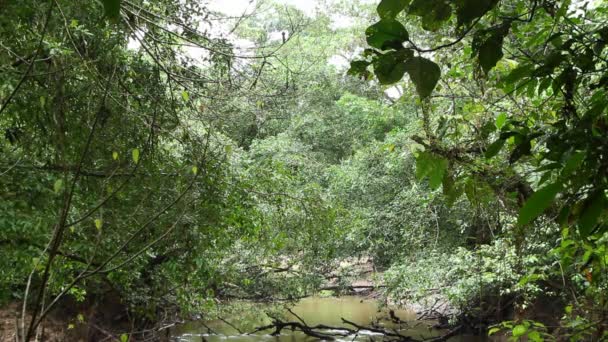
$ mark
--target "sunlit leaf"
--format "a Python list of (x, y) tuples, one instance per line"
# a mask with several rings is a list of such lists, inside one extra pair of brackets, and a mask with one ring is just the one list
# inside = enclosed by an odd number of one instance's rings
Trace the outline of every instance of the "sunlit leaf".
[(137, 163), (139, 162), (140, 152), (138, 148), (132, 150), (132, 158), (135, 163)]
[(497, 128), (497, 129), (501, 130), (504, 126), (506, 122), (507, 118), (507, 116), (504, 112), (502, 113), (501, 113), (497, 116), (495, 124)]
[(515, 337), (520, 337), (524, 335), (528, 330), (528, 329), (525, 325), (519, 324), (514, 327), (512, 331), (512, 335)]
[(57, 179), (54, 184), (54, 191), (55, 193), (59, 193), (63, 187), (63, 180), (61, 179)]

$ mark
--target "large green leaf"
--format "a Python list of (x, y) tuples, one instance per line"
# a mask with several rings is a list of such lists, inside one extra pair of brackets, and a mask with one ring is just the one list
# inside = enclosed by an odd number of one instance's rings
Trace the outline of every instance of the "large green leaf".
[(401, 80), (406, 70), (404, 60), (410, 58), (412, 54), (410, 50), (402, 50), (398, 51), (392, 51), (377, 57), (374, 62), (374, 72), (380, 83), (386, 85), (395, 83)]
[(351, 62), (350, 67), (347, 73), (348, 74), (354, 76), (360, 75), (361, 74), (365, 72), (367, 68), (370, 64), (370, 62), (363, 60), (356, 60)]
[(455, 1), (457, 17), (459, 26), (470, 23), (476, 19), (482, 16), (494, 7), (498, 2), (498, 0), (457, 0)]
[(363, 79), (367, 79), (370, 74), (370, 73), (367, 69), (367, 67), (372, 63), (367, 61), (361, 60), (357, 60), (351, 62), (349, 70), (347, 72), (348, 75), (362, 77)]
[(456, 201), (464, 192), (464, 188), (463, 184), (459, 182), (455, 182), (454, 178), (448, 173), (450, 172), (445, 172), (442, 183), (443, 187), (443, 193), (445, 197), (447, 204), (451, 207)]
[(498, 154), (503, 147), (506, 141), (505, 139), (498, 139), (488, 147), (485, 153), (485, 157), (489, 159), (490, 158), (492, 158)]
[(405, 63), (406, 70), (415, 86), (418, 93), (421, 98), (426, 98), (431, 94), (437, 84), (441, 75), (440, 67), (435, 63), (422, 57), (414, 57), (408, 60)]
[(603, 190), (599, 190), (586, 201), (584, 208), (582, 212), (578, 221), (578, 226), (579, 232), (582, 237), (586, 237), (590, 235), (593, 231), (595, 227), (598, 223), (599, 218), (602, 213), (606, 208), (608, 204)]
[(554, 183), (548, 185), (534, 193), (525, 203), (519, 212), (518, 221), (518, 225), (523, 225), (528, 224), (544, 212), (553, 202), (558, 193), (563, 189), (563, 185), (560, 183)]
[(586, 152), (584, 151), (575, 151), (577, 152), (573, 152), (566, 162), (561, 172), (562, 177), (567, 177), (571, 175), (579, 169), (583, 162), (586, 156)]
[(378, 49), (384, 49), (388, 46), (393, 46), (397, 44), (401, 44), (408, 40), (409, 36), (407, 31), (401, 23), (393, 19), (382, 19), (382, 20), (373, 25), (369, 26), (366, 30), (366, 40), (369, 45)]
[(503, 112), (504, 113), (500, 113), (497, 117), (495, 123), (497, 129), (500, 130), (503, 128), (507, 120), (507, 115)]
[(393, 19), (402, 11), (406, 8), (410, 0), (382, 0), (378, 6), (377, 11), (379, 15), (382, 19)]
[(503, 56), (502, 48), (504, 37), (508, 34), (512, 24), (508, 21), (506, 21), (501, 24), (489, 29), (481, 30), (477, 32), (472, 44), (473, 52), (478, 56), (478, 60), (485, 74), (488, 74), (491, 69), (495, 67), (497, 63)]
[(121, 0), (102, 0), (106, 17), (112, 20), (118, 20), (120, 15), (120, 6)]
[(500, 36), (492, 36), (482, 44), (479, 48), (479, 53), (478, 57), (480, 65), (487, 75), (491, 69), (495, 67), (497, 63), (503, 56), (502, 48), (503, 38)]
[(425, 30), (435, 31), (446, 21), (452, 16), (452, 7), (444, 0), (414, 0), (408, 9), (408, 14), (418, 16), (422, 18), (422, 25)]
[(428, 152), (421, 152), (418, 156), (416, 160), (416, 177), (420, 180), (428, 176), (429, 180), (429, 185), (431, 189), (435, 189), (439, 187), (442, 183), (446, 172), (448, 167), (448, 161), (444, 158)]
[(513, 337), (520, 337), (524, 335), (528, 330), (529, 329), (525, 326), (520, 324), (518, 325), (517, 325), (513, 328), (512, 333)]

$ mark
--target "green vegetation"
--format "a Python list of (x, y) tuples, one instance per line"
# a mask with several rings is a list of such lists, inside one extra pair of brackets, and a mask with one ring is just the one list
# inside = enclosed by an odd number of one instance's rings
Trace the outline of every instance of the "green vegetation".
[(33, 340), (43, 322), (59, 314), (67, 321), (104, 327), (124, 339), (144, 339), (137, 332), (156, 328), (169, 317), (211, 317), (226, 300), (291, 301), (314, 294), (346, 293), (358, 276), (354, 261), (363, 260), (372, 267), (379, 293), (391, 303), (442, 303), (449, 323), (469, 332), (537, 341), (561, 339), (599, 341), (608, 336), (608, 2), (557, 0), (438, 0), (322, 1), (313, 15), (279, 1), (253, 1), (242, 16), (231, 17), (196, 0), (7, 1), (0, 1), (0, 203), (0, 306), (24, 305), (14, 333), (19, 341)]

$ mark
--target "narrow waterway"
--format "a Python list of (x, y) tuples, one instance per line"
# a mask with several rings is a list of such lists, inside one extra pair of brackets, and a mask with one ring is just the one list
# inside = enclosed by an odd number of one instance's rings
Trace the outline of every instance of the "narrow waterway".
[[(374, 324), (393, 329), (404, 335), (422, 340), (441, 335), (442, 331), (431, 328), (434, 322), (430, 321), (417, 321), (415, 313), (411, 311), (394, 309), (394, 313), (403, 323), (397, 324), (391, 321), (388, 308), (381, 308), (377, 301), (354, 296), (344, 297), (311, 297), (300, 300), (291, 310), (298, 316), (297, 318), (286, 310), (281, 313), (285, 321), (299, 321), (298, 317), (311, 326), (319, 324), (336, 327), (352, 327), (343, 323), (342, 318), (360, 325), (368, 326)], [(292, 342), (315, 341), (319, 339), (307, 336), (301, 332), (285, 328), (279, 336), (270, 336), (274, 329), (252, 334), (248, 334), (258, 327), (270, 324), (272, 322), (262, 307), (258, 310), (244, 311), (223, 320), (195, 321), (180, 326), (172, 332), (174, 341), (186, 342), (203, 341), (215, 342), (220, 341), (288, 341)], [(357, 335), (352, 335), (339, 338), (336, 341), (381, 341), (380, 335), (372, 332), (361, 332)], [(480, 341), (484, 340), (468, 336), (459, 336), (448, 341)]]

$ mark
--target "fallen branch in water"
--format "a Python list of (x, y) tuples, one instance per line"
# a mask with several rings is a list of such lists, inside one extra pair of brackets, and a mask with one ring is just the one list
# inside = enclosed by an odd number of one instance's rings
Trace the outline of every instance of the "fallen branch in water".
[(260, 327), (259, 327), (249, 334), (250, 335), (267, 330), (274, 329), (271, 335), (276, 336), (280, 335), (282, 330), (286, 328), (290, 328), (294, 331), (298, 330), (307, 335), (308, 336), (330, 341), (334, 341), (338, 337), (344, 337), (358, 334), (363, 331), (366, 331), (380, 334), (386, 337), (391, 337), (394, 341), (409, 342), (416, 342), (413, 338), (399, 334), (398, 332), (376, 327), (369, 327), (360, 325), (342, 318), (342, 320), (345, 324), (353, 326), (355, 329), (344, 327), (329, 326), (321, 324), (313, 326), (309, 326), (300, 318), (296, 316), (301, 322), (286, 322), (276, 318), (273, 318), (272, 324)]
[(300, 321), (283, 321), (274, 317), (270, 317), (274, 320), (271, 324), (259, 327), (247, 334), (250, 335), (264, 331), (274, 329), (270, 335), (277, 336), (285, 329), (290, 329), (293, 331), (300, 331), (308, 336), (328, 341), (333, 341), (337, 338), (343, 338), (349, 336), (357, 335), (364, 331), (381, 335), (391, 341), (406, 342), (442, 342), (458, 334), (463, 326), (458, 326), (449, 331), (445, 334), (437, 337), (419, 340), (409, 336), (404, 335), (393, 329), (389, 329), (377, 326), (364, 326), (342, 318), (342, 322), (346, 325), (352, 326), (354, 328), (349, 328), (342, 326), (329, 326), (321, 324), (312, 326), (309, 326), (305, 321), (290, 310), (289, 311)]
[(276, 336), (280, 335), (282, 330), (286, 328), (290, 328), (294, 331), (299, 330), (308, 336), (330, 341), (334, 341), (336, 337), (345, 337), (356, 333), (356, 331), (354, 330), (342, 327), (334, 327), (323, 325), (308, 326), (300, 322), (286, 322), (276, 319), (274, 319), (272, 324), (260, 327), (247, 335), (249, 335), (266, 330), (275, 329), (275, 331), (270, 335)]
[(442, 342), (446, 341), (450, 338), (457, 335), (462, 330), (463, 326), (459, 325), (450, 330), (446, 333), (442, 335), (437, 337), (424, 340), (424, 342)]
[(413, 342), (418, 341), (408, 336), (403, 335), (393, 329), (389, 330), (384, 328), (378, 327), (372, 327), (359, 325), (355, 323), (342, 318), (342, 322), (357, 328), (357, 332), (363, 331), (367, 331), (381, 334), (387, 337), (397, 338), (395, 341), (409, 342)]
[(350, 290), (348, 291), (354, 292), (357, 290), (368, 290), (372, 291), (373, 290), (382, 288), (386, 288), (386, 286), (384, 285), (348, 285), (346, 286), (327, 286), (319, 288), (320, 291), (326, 290), (331, 291)]

